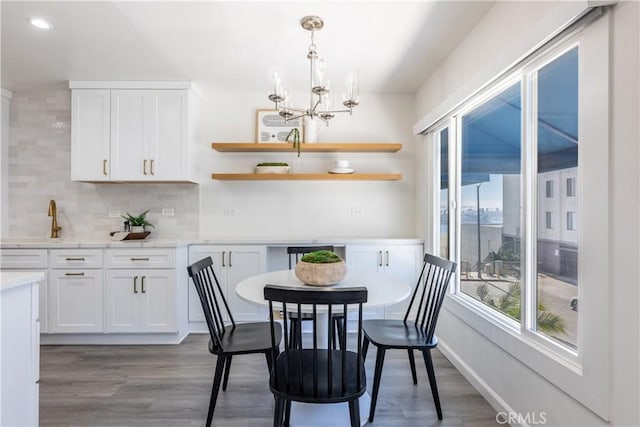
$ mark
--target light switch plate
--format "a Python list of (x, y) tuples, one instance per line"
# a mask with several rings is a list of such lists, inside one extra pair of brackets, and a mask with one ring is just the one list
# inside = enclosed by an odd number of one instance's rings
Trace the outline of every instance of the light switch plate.
[(174, 216), (175, 214), (175, 208), (162, 208), (162, 210), (161, 214), (164, 216)]

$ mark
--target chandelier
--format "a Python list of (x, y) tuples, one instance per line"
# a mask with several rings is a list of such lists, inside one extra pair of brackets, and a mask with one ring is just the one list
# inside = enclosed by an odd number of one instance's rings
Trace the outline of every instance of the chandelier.
[(338, 113), (347, 113), (352, 114), (353, 108), (359, 104), (359, 78), (357, 73), (353, 72), (348, 76), (342, 104), (347, 109), (333, 109), (330, 86), (327, 76), (325, 60), (318, 57), (314, 40), (315, 31), (322, 29), (324, 25), (322, 18), (312, 15), (301, 18), (300, 24), (304, 29), (311, 32), (311, 43), (307, 54), (310, 64), (310, 101), (308, 110), (291, 106), (288, 90), (284, 89), (278, 71), (273, 72), (273, 92), (269, 94), (269, 100), (275, 103), (275, 108), (279, 111), (279, 115), (287, 121), (307, 116), (312, 119), (318, 117), (328, 125), (330, 120)]

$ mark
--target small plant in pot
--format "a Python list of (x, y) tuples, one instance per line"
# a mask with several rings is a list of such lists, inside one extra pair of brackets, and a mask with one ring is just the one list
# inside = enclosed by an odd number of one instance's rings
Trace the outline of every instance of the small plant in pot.
[(146, 227), (150, 227), (155, 228), (155, 226), (146, 219), (146, 215), (148, 214), (149, 210), (147, 210), (142, 213), (136, 216), (134, 216), (128, 213), (121, 217), (128, 221), (131, 227), (131, 233), (140, 233), (145, 231)]
[(314, 286), (328, 286), (333, 285), (341, 281), (346, 274), (347, 270), (344, 260), (332, 251), (323, 250), (306, 253), (295, 266), (295, 273), (297, 278), (306, 284)]

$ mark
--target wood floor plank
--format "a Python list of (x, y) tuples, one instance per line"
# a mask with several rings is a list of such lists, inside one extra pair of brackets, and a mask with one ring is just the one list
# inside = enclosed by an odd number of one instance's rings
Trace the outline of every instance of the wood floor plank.
[[(208, 335), (192, 334), (180, 345), (132, 346), (41, 346), (40, 426), (183, 426), (187, 427), (204, 426), (216, 358), (207, 351)], [(478, 427), (496, 426), (496, 412), (473, 388), (459, 372), (437, 351), (432, 353), (445, 420), (438, 422), (424, 365), (417, 362), (418, 386), (413, 386), (406, 351), (388, 351), (385, 360), (375, 420), (371, 427), (425, 426)], [(266, 427), (272, 425), (273, 398), (268, 388), (268, 373), (263, 355), (247, 355), (234, 357), (227, 391), (219, 394), (213, 425), (227, 427)], [(375, 352), (371, 350), (366, 362), (368, 388), (371, 389)]]

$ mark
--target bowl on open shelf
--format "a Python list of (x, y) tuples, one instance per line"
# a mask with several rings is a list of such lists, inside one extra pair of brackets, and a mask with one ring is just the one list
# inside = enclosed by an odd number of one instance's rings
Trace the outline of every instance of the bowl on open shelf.
[(255, 174), (285, 174), (289, 173), (290, 168), (287, 163), (260, 163), (255, 166)]

